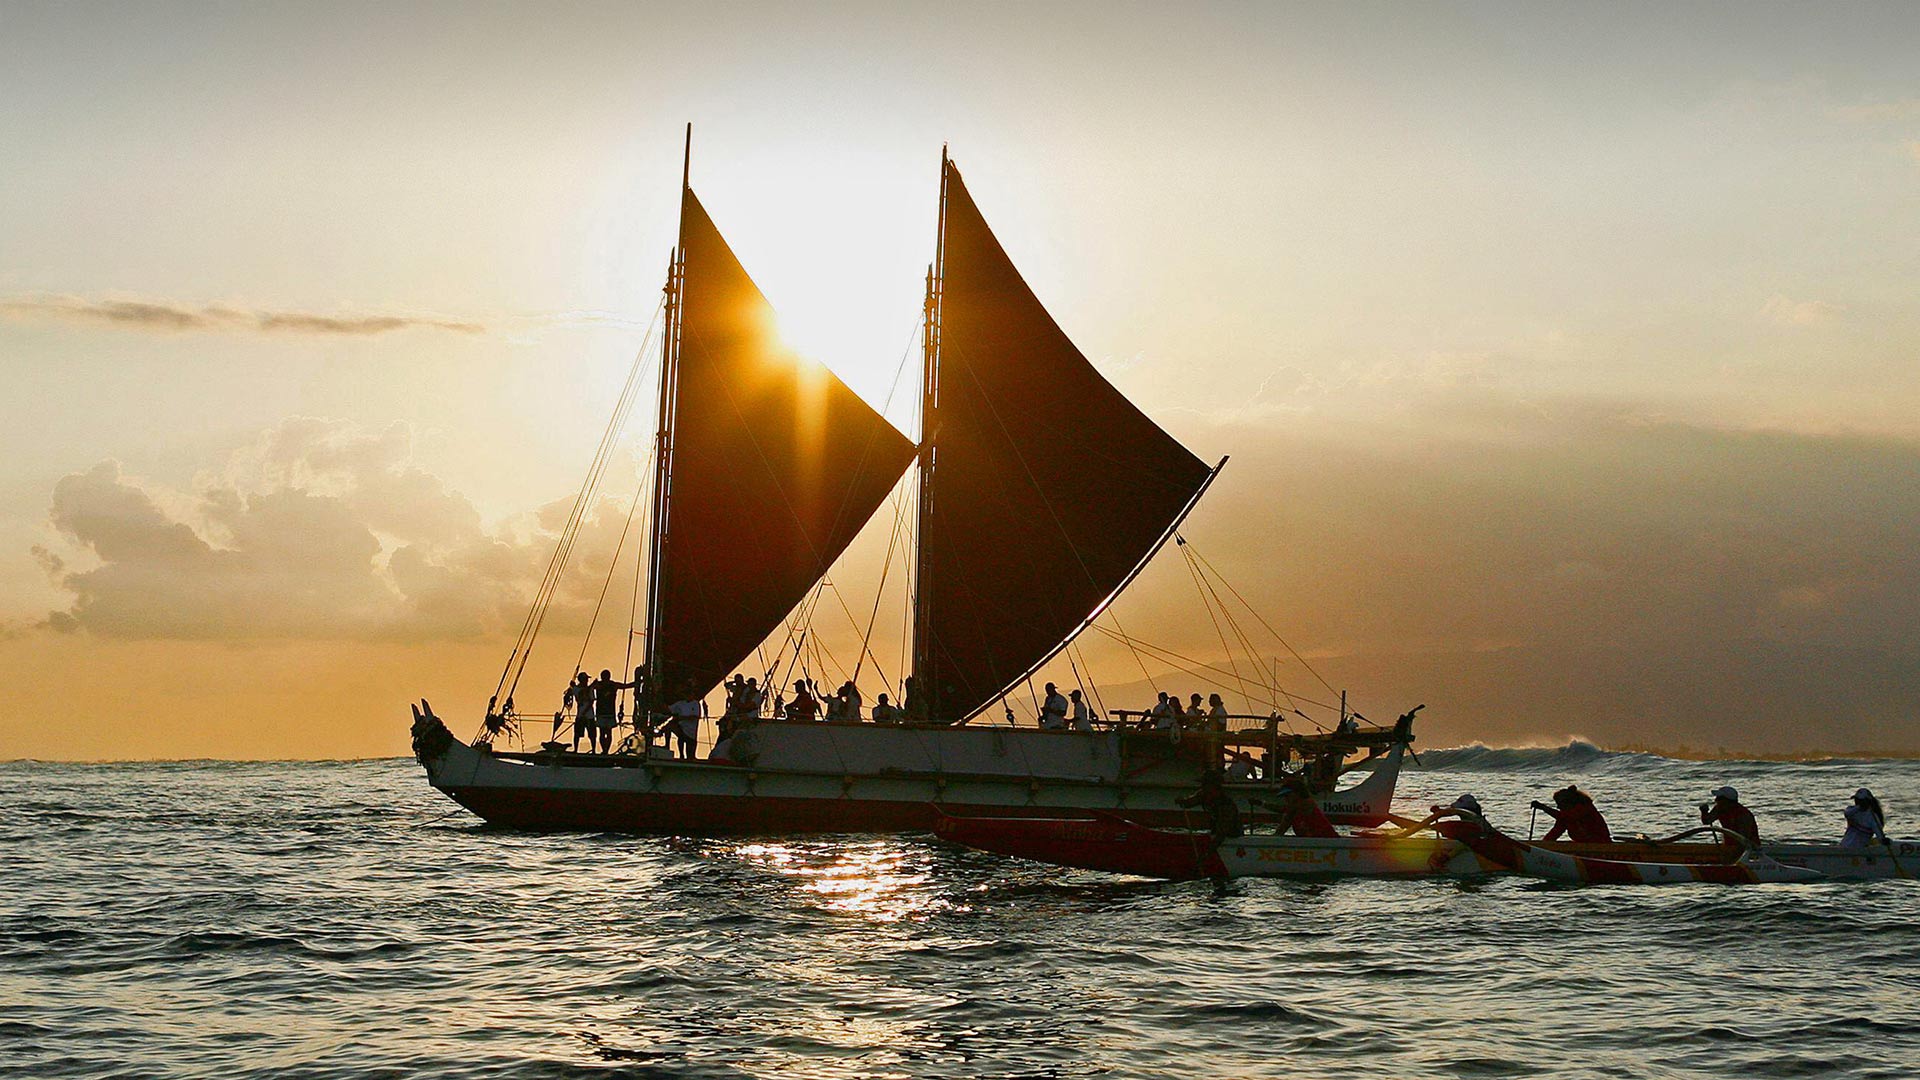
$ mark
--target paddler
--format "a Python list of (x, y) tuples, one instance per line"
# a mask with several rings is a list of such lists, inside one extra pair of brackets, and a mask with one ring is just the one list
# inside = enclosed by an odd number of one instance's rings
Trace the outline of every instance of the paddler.
[(1176, 803), (1182, 807), (1198, 807), (1207, 814), (1209, 833), (1218, 842), (1244, 835), (1238, 808), (1233, 798), (1224, 789), (1219, 769), (1208, 769), (1202, 774), (1199, 788), (1195, 793), (1179, 798)]
[(1853, 803), (1844, 810), (1846, 829), (1839, 846), (1851, 849), (1865, 848), (1875, 840), (1892, 846), (1884, 831), (1885, 819), (1884, 811), (1879, 802), (1869, 789), (1859, 788), (1854, 795)]
[(1442, 815), (1460, 812), (1464, 814), (1432, 822), (1432, 828), (1439, 834), (1451, 839), (1476, 836), (1484, 831), (1485, 823), (1481, 805), (1474, 795), (1467, 793), (1459, 796), (1446, 806), (1431, 806), (1432, 815)]
[(1700, 819), (1703, 825), (1716, 825), (1726, 832), (1737, 834), (1751, 845), (1759, 845), (1759, 836), (1756, 821), (1751, 811), (1739, 802), (1736, 789), (1730, 786), (1723, 786), (1713, 791), (1713, 803), (1700, 805)]
[(1281, 784), (1284, 797), (1280, 802), (1262, 801), (1262, 805), (1278, 811), (1277, 834), (1283, 835), (1290, 831), (1297, 837), (1335, 838), (1340, 835), (1313, 797), (1305, 778), (1298, 774), (1287, 773), (1282, 775)]
[(1610, 843), (1612, 839), (1608, 825), (1589, 795), (1571, 784), (1554, 792), (1552, 806), (1536, 801), (1531, 804), (1533, 808), (1546, 813), (1555, 820), (1555, 824), (1543, 838), (1543, 842), (1551, 842), (1563, 837), (1577, 843)]

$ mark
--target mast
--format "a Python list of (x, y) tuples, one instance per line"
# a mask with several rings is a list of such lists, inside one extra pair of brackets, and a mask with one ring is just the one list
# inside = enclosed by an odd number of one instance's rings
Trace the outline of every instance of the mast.
[(635, 719), (659, 701), (660, 658), (656, 648), (656, 628), (661, 624), (663, 597), (661, 569), (669, 536), (674, 423), (676, 418), (685, 264), (686, 203), (689, 194), (691, 126), (688, 122), (685, 135), (680, 213), (675, 247), (670, 256), (665, 291), (665, 327), (658, 398), (652, 504), (650, 510), (648, 565), (648, 588), (643, 659), (645, 687), (635, 689)]
[[(920, 443), (918, 450), (918, 489), (915, 551), (919, 550), (920, 539), (928, 535), (934, 504), (933, 477), (937, 462), (935, 433), (938, 426), (941, 290), (943, 284), (947, 181), (949, 171), (947, 146), (943, 144), (935, 259), (928, 269), (923, 314), (923, 365)], [(913, 673), (932, 671), (929, 655), (933, 644), (930, 621), (929, 560), (916, 558), (913, 596), (914, 628), (912, 643)], [(933, 717), (935, 689), (916, 680), (917, 708), (927, 717)]]

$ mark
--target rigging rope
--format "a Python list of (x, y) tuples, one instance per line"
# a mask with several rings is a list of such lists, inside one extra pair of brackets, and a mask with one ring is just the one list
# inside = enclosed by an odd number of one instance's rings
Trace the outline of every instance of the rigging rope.
[(554, 548), (532, 603), (496, 686), (492, 702), (511, 701), (562, 575), (607, 463), (623, 429), (651, 359), (653, 338), (664, 305), (657, 305), (588, 470)]

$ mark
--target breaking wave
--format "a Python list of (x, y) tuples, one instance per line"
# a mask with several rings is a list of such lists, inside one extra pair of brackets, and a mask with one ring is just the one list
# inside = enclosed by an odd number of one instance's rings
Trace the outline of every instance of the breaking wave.
[(1456, 770), (1486, 772), (1548, 770), (1554, 772), (1587, 772), (1632, 767), (1650, 768), (1672, 760), (1647, 752), (1610, 750), (1578, 738), (1559, 746), (1494, 747), (1479, 743), (1464, 746), (1420, 751), (1417, 767), (1435, 771)]

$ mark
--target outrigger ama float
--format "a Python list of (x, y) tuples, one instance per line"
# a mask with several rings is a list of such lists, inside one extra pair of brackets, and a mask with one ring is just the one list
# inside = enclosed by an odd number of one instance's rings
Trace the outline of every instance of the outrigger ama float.
[[(512, 698), (592, 488), (641, 381), (639, 361), (480, 730), (463, 744), (424, 701), (414, 708), (413, 747), (432, 785), (489, 822), (516, 827), (710, 835), (930, 829), (939, 815), (1077, 817), (1105, 811), (1150, 824), (1179, 825), (1188, 817), (1175, 801), (1234, 752), (1259, 759), (1265, 779), (1227, 784), (1256, 823), (1270, 817), (1250, 804), (1292, 762), (1333, 820), (1361, 826), (1386, 821), (1414, 713), (1387, 727), (1362, 724), (1342, 706), (1321, 731), (1285, 730), (1299, 704), (1158, 732), (1102, 719), (1094, 731), (968, 724), (1006, 701), (1075, 641), (1171, 538), (1226, 462), (1207, 466), (1112, 387), (1062, 332), (1014, 267), (943, 150), (935, 261), (926, 272), (919, 443), (913, 444), (824, 367), (791, 353), (774, 334), (773, 312), (692, 191), (683, 169), (679, 235), (665, 286), (658, 415), (645, 526), (644, 625), (644, 655), (632, 682), (636, 734), (620, 753), (573, 754), (555, 740), (527, 753), (502, 744), (526, 737)], [(767, 692), (788, 683), (778, 654), (797, 656), (826, 572), (913, 465), (911, 531), (911, 670), (899, 723), (836, 723), (789, 720), (754, 709), (729, 721), (707, 760), (665, 759), (651, 751), (653, 722), (672, 702), (701, 701), (757, 653)], [(786, 629), (787, 641), (769, 663), (763, 646)], [(1359, 769), (1366, 777), (1342, 789), (1339, 778)]]

